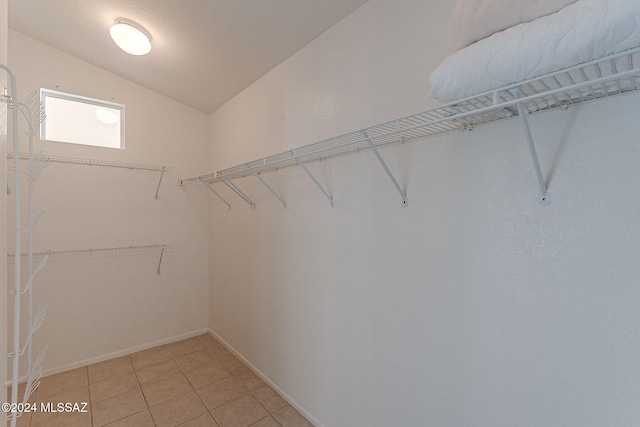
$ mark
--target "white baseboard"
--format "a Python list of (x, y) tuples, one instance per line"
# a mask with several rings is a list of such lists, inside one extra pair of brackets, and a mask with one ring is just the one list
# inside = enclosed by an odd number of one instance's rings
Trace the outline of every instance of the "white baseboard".
[(300, 413), (310, 422), (316, 427), (324, 427), (322, 423), (309, 413), (290, 396), (279, 387), (274, 382), (258, 369), (240, 353), (227, 342), (219, 335), (209, 328), (207, 332), (222, 344), (239, 359), (259, 377), (280, 395), (285, 400)]
[(190, 332), (148, 343), (99, 356), (44, 370), (42, 376), (46, 376), (97, 363), (119, 357), (127, 355), (161, 345), (167, 344), (207, 333), (208, 333), (208, 329), (202, 329)]

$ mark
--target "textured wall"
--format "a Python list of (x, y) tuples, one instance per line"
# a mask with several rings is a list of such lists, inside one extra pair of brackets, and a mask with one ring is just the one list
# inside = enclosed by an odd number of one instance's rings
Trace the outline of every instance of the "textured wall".
[[(370, 151), (309, 165), (336, 200), (333, 209), (300, 169), (286, 169), (263, 176), (287, 199), (287, 210), (255, 179), (245, 178), (236, 183), (257, 202), (255, 212), (222, 186), (219, 191), (233, 204), (231, 211), (212, 196), (210, 326), (320, 426), (628, 426), (638, 424), (640, 390), (639, 283), (640, 273), (640, 196), (635, 188), (639, 156), (636, 94), (530, 118), (552, 199), (551, 206), (538, 206), (535, 176), (518, 121), (508, 121), (383, 149), (382, 153), (409, 195), (409, 208), (403, 208), (398, 195)], [(452, 2), (372, 0), (212, 115), (213, 165), (219, 169), (424, 109), (435, 103), (428, 96), (427, 75), (452, 48), (449, 20)]]
[(167, 244), (171, 248), (163, 257), (161, 275), (157, 274), (159, 252), (148, 254), (125, 252), (117, 256), (97, 257), (78, 256), (64, 259), (50, 259), (34, 285), (35, 304), (48, 300), (47, 317), (35, 340), (39, 348), (48, 346), (45, 374), (132, 351), (160, 342), (203, 331), (207, 327), (208, 311), (207, 203), (203, 192), (194, 187), (184, 188), (178, 186), (178, 178), (208, 169), (207, 160), (208, 116), (13, 31), (9, 31), (9, 61), (20, 80), (23, 96), (42, 87), (125, 104), (126, 149), (119, 150), (44, 141), (36, 142), (36, 149), (52, 155), (167, 166), (172, 168), (163, 178), (157, 201), (155, 195), (160, 173), (153, 172), (53, 163), (44, 170), (35, 186), (34, 206), (49, 208), (34, 233), (35, 251), (57, 251), (159, 244)]

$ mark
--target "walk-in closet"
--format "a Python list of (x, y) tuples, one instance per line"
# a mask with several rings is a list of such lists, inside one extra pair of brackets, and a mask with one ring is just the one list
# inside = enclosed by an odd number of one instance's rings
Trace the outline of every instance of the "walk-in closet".
[(8, 427), (216, 427), (635, 426), (640, 418), (640, 193), (636, 191), (640, 158), (640, 5), (637, 0), (566, 0), (551, 2), (480, 0), (173, 1), (169, 0), (0, 0), (0, 187), (7, 189), (1, 203), (0, 305), (6, 308), (0, 338), (3, 415)]

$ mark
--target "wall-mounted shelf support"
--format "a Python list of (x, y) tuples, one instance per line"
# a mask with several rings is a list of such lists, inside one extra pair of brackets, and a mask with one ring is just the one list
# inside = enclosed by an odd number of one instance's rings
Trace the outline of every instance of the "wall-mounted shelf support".
[(369, 137), (365, 129), (361, 131), (361, 132), (369, 147), (373, 152), (386, 173), (401, 196), (402, 198), (402, 206), (406, 207), (408, 204), (406, 193), (400, 186), (384, 160), (378, 150)]
[(163, 258), (163, 253), (164, 255), (165, 248), (162, 248), (161, 251), (158, 266), (157, 270), (157, 274), (159, 275), (161, 274), (161, 270), (160, 270)]
[(251, 173), (269, 190), (281, 203), (286, 210), (286, 202), (259, 174), (252, 170)]
[[(549, 204), (550, 202), (547, 188), (541, 169), (527, 117), (528, 112), (522, 103), (516, 103), (518, 114), (521, 120), (525, 136), (539, 186), (540, 190), (539, 202), (542, 204)], [(520, 89), (515, 87), (511, 92), (515, 98), (520, 98)]]
[(328, 193), (315, 177), (302, 161), (298, 158), (295, 159), (297, 163), (304, 171), (317, 187), (329, 201), (332, 208), (334, 207), (334, 200), (332, 196)]
[(231, 209), (231, 205), (217, 192), (216, 192), (208, 182), (204, 182), (204, 183), (208, 189), (216, 195), (224, 204), (228, 206), (229, 209)]
[(162, 169), (155, 195), (155, 199), (158, 200), (159, 196), (159, 191), (163, 176), (166, 170), (166, 166), (163, 166)]
[(255, 203), (247, 196), (232, 182), (230, 180), (222, 179), (222, 182), (226, 185), (240, 197), (253, 209), (255, 209)]

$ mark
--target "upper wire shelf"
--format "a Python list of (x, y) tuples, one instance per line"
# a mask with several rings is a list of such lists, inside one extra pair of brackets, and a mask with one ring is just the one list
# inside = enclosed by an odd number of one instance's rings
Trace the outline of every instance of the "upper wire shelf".
[(181, 183), (195, 182), (214, 183), (297, 165), (302, 161), (314, 161), (366, 149), (442, 133), (454, 130), (467, 130), (484, 123), (515, 117), (519, 115), (518, 104), (523, 105), (526, 114), (567, 107), (577, 104), (640, 90), (640, 70), (634, 62), (640, 62), (640, 48), (634, 48), (620, 53), (595, 60), (536, 78), (520, 82), (478, 95), (439, 106), (425, 111), (269, 156), (218, 171), (182, 180)]
[[(165, 171), (169, 171), (171, 167), (165, 166), (149, 165), (145, 164), (121, 162), (93, 159), (79, 158), (60, 156), (45, 154), (44, 157), (50, 162), (73, 164), (77, 164), (93, 166), (111, 167), (135, 170), (144, 170), (160, 172)], [(28, 153), (19, 153), (19, 158), (25, 160), (29, 160), (30, 157)], [(12, 159), (15, 154), (11, 152), (7, 152), (7, 159)]]
[(256, 204), (230, 180), (237, 178), (254, 175), (276, 196), (286, 209), (286, 201), (259, 174), (295, 165), (299, 165), (334, 207), (334, 198), (313, 175), (304, 163), (367, 149), (372, 151), (402, 198), (402, 206), (408, 206), (407, 194), (381, 156), (377, 147), (456, 130), (467, 130), (484, 123), (511, 118), (519, 117), (529, 150), (540, 191), (539, 204), (549, 205), (550, 198), (535, 147), (527, 117), (532, 113), (561, 108), (565, 109), (573, 105), (640, 90), (640, 71), (633, 63), (640, 63), (640, 47), (638, 47), (531, 79), (519, 82), (477, 95), (452, 102), (418, 113), (297, 148), (215, 172), (187, 179), (180, 182), (202, 182), (230, 208), (230, 204), (210, 186), (214, 182), (222, 182), (254, 209)]

